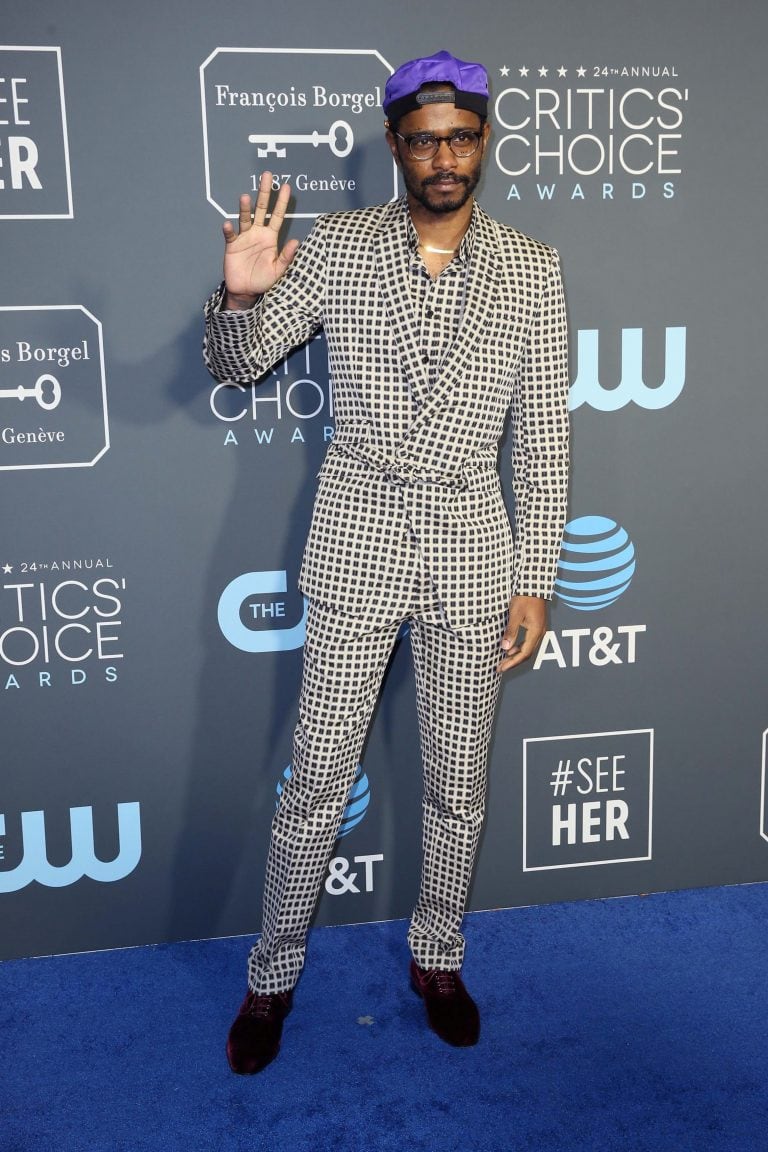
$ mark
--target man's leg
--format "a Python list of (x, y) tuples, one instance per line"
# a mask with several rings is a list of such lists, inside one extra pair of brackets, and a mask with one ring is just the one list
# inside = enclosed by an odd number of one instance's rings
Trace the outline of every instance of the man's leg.
[(399, 621), (377, 630), (312, 602), (308, 612), (299, 720), (295, 731), (292, 776), (285, 784), (274, 820), (265, 880), (262, 936), (249, 955), (249, 991), (228, 1034), (227, 1055), (232, 1070), (243, 1075), (259, 1072), (273, 1060), (279, 1049), (284, 1019), (292, 1007), (292, 991), (304, 962), (306, 935), (351, 786), (387, 661), (399, 629)]
[(274, 820), (266, 873), (262, 935), (249, 956), (249, 987), (252, 992), (272, 994), (288, 991), (296, 983), (304, 961), (306, 934), (347, 800), (384, 673), (399, 627), (399, 621), (376, 629), (313, 602), (308, 611), (303, 678), (294, 743), (292, 777), (285, 784)]
[(426, 1003), (431, 1026), (447, 1042), (461, 1046), (476, 1042), (480, 1027), (476, 1010), (458, 975), (464, 956), (464, 939), (460, 930), (479, 837), (484, 817), (488, 749), (501, 678), (496, 672), (505, 620), (503, 616), (454, 633), (442, 624), (413, 620), (411, 630), (424, 775), (423, 820), (423, 866), (420, 892), (407, 936), (413, 957), (412, 979)]

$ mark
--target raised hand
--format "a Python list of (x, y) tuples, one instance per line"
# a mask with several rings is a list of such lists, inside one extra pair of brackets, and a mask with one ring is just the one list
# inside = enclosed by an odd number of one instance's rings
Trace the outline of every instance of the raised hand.
[(242, 195), (239, 200), (238, 231), (228, 219), (223, 226), (225, 242), (224, 275), (227, 293), (225, 300), (225, 308), (244, 308), (252, 305), (256, 297), (271, 288), (283, 274), (292, 261), (299, 246), (298, 240), (289, 240), (282, 250), (278, 252), (278, 235), (284, 219), (290, 196), (290, 187), (286, 184), (281, 185), (268, 223), (265, 223), (272, 191), (272, 173), (263, 171), (260, 178), (259, 189), (254, 210), (249, 195)]

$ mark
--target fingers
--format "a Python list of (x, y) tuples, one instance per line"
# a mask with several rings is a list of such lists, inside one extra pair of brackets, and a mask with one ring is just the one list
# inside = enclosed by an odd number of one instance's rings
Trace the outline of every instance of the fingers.
[(286, 212), (289, 204), (291, 192), (289, 184), (281, 184), (272, 212), (269, 222), (269, 227), (276, 232), (279, 232), (283, 224)]
[[(529, 631), (524, 634), (524, 639), (519, 643), (510, 643), (510, 646), (503, 649), (503, 656), (497, 667), (497, 672), (504, 672), (525, 662), (533, 655), (541, 639), (541, 635), (533, 631)], [(506, 633), (502, 645), (507, 639)]]
[[(291, 194), (290, 185), (281, 184), (268, 222), (267, 220), (273, 188), (273, 174), (265, 170), (260, 176), (259, 187), (254, 207), (248, 194), (240, 195), (239, 202), (238, 222), (240, 234), (254, 226), (261, 227), (267, 226), (277, 233), (282, 227), (289, 203)], [(225, 238), (229, 241), (234, 238), (235, 233), (224, 227)]]
[(238, 216), (239, 232), (241, 233), (251, 227), (252, 220), (251, 197), (247, 194), (242, 194), (239, 199), (239, 212)]
[(497, 670), (501, 672), (513, 667), (518, 663), (522, 662), (521, 655), (522, 645), (518, 643), (520, 628), (519, 622), (510, 620), (508, 623), (501, 641), (501, 655)]
[(542, 640), (546, 631), (546, 607), (544, 601), (537, 598), (514, 597), (511, 603), (507, 624), (501, 642), (502, 653), (496, 670), (500, 673), (518, 666), (531, 658)]
[[(259, 226), (263, 226), (267, 215), (272, 187), (272, 174), (269, 172), (263, 172), (260, 177), (259, 186), (253, 218), (254, 225)], [(250, 212), (250, 197), (241, 197), (241, 210), (243, 199), (247, 199)]]
[(296, 238), (287, 241), (277, 258), (277, 263), (279, 267), (279, 275), (282, 275), (293, 260), (299, 247), (300, 243)]

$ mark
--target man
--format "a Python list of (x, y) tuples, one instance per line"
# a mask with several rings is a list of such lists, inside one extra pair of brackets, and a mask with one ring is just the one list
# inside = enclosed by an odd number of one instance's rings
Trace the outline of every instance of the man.
[[(254, 211), (247, 195), (240, 198), (239, 230), (225, 223), (224, 283), (207, 304), (206, 362), (217, 379), (248, 384), (323, 325), (333, 380), (337, 425), (320, 478), (299, 584), (309, 601), (303, 675), (291, 778), (284, 787), (273, 825), (265, 885), (263, 931), (249, 958), (249, 990), (228, 1037), (227, 1054), (234, 1072), (256, 1073), (274, 1058), (304, 959), (306, 934), (392, 647), (404, 620), (410, 624), (424, 774), (424, 856), (420, 892), (408, 934), (412, 984), (424, 1001), (430, 1026), (449, 1045), (473, 1045), (479, 1036), (479, 1013), (460, 976), (464, 944), (460, 929), (483, 814), (488, 746), (501, 673), (528, 660), (544, 634), (565, 515), (567, 472), (567, 341), (565, 312), (556, 251), (488, 218), (473, 198), (489, 136), (486, 69), (442, 52), (401, 65), (385, 85), (386, 139), (405, 182), (406, 196), (381, 206), (320, 216), (306, 241), (277, 244), (290, 193), (283, 185), (267, 222), (272, 176), (263, 173)], [(517, 537), (514, 543), (499, 484), (496, 451), (511, 406)]]

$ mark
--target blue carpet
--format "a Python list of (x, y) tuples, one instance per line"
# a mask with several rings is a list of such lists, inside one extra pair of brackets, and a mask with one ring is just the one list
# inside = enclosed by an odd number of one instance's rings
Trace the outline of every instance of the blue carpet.
[(278, 1060), (257, 1078), (235, 1077), (227, 1068), (223, 1040), (244, 991), (246, 939), (188, 943), (0, 964), (0, 1149), (4, 1152), (231, 1152), (278, 1149), (300, 1152), (661, 1152), (768, 1152), (768, 986), (765, 955), (768, 885), (744, 886), (475, 914), (467, 918), (468, 951), (464, 975), (481, 1008), (484, 1029), (477, 1049), (452, 1050), (425, 1029), (422, 1004), (408, 988), (404, 922), (316, 929)]

